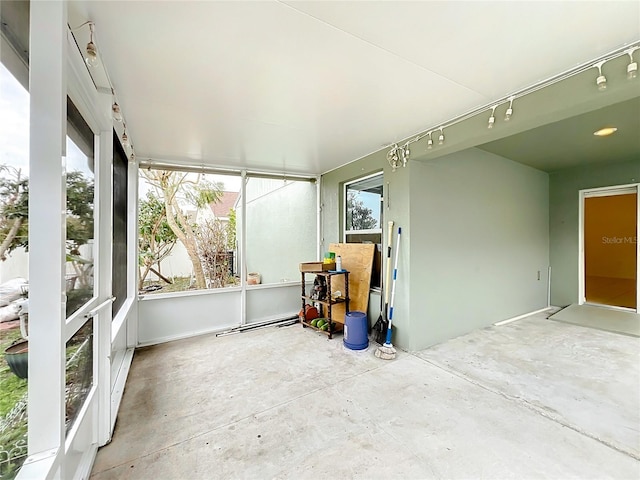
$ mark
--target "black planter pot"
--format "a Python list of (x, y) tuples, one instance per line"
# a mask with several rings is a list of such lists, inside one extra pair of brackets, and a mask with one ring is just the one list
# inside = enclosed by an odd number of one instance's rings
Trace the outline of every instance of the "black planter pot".
[(28, 377), (28, 340), (22, 340), (8, 347), (4, 352), (6, 361), (13, 373), (20, 378), (25, 379)]

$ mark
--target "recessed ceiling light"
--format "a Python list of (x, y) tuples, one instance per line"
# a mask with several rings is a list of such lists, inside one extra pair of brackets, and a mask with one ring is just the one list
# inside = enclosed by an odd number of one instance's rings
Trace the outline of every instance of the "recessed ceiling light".
[(617, 127), (605, 127), (594, 132), (594, 135), (603, 137), (604, 136), (608, 136), (616, 132), (617, 131)]

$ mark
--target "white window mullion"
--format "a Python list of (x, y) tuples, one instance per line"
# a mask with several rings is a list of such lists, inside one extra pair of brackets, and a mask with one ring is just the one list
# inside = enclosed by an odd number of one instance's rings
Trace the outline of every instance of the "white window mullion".
[[(97, 254), (97, 289), (99, 302), (105, 302), (112, 297), (113, 204), (112, 192), (113, 178), (113, 136), (112, 129), (102, 130), (96, 140), (97, 145), (96, 172), (95, 182), (96, 186), (96, 227), (95, 243)], [(94, 378), (97, 384), (99, 393), (98, 404), (98, 413), (97, 443), (102, 446), (110, 440), (111, 432), (111, 346), (112, 304), (108, 302), (105, 307), (100, 309), (97, 314), (96, 334), (93, 340), (98, 342), (96, 355), (97, 360), (94, 364)], [(111, 95), (101, 94), (100, 109), (105, 112), (111, 112)]]
[[(30, 156), (29, 243), (29, 277), (30, 281), (29, 302), (29, 360), (28, 407), (29, 425), (28, 440), (30, 456), (50, 451), (60, 458), (65, 432), (65, 310), (64, 306), (65, 224), (66, 185), (62, 158), (66, 144), (66, 68), (67, 2), (31, 2), (30, 18)], [(28, 476), (29, 459), (20, 474)]]

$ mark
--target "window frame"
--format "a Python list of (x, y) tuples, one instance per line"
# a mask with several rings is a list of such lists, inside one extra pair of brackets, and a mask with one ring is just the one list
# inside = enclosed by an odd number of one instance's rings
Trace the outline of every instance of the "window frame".
[[(379, 276), (377, 284), (374, 280), (374, 276), (376, 261), (375, 257), (371, 277), (370, 290), (377, 291), (381, 291), (382, 285), (383, 270), (382, 261), (383, 237), (384, 211), (382, 207), (384, 200), (384, 170), (379, 170), (343, 183), (342, 188), (342, 199), (341, 204), (342, 216), (341, 223), (342, 241), (345, 243), (363, 243), (362, 241), (354, 242), (349, 242), (349, 236), (366, 235), (379, 235), (379, 241), (374, 245), (380, 245), (380, 250), (376, 249), (373, 255), (379, 255), (378, 261), (379, 263)], [(380, 210), (379, 214), (380, 222), (380, 228), (373, 229), (351, 230), (347, 230), (347, 197), (349, 186), (367, 180), (375, 178), (380, 176), (380, 184), (382, 191), (380, 202)]]

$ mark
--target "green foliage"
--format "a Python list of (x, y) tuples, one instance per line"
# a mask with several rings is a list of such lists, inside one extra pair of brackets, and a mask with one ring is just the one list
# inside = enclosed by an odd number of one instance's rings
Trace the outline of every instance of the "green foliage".
[(167, 222), (165, 204), (161, 201), (157, 195), (152, 192), (147, 192), (146, 198), (142, 199), (139, 203), (139, 243), (141, 252), (146, 252), (151, 248), (153, 244), (160, 245), (175, 243), (177, 239), (176, 235)]
[[(29, 180), (27, 176), (23, 176), (20, 170), (7, 165), (0, 165), (0, 242), (4, 242), (11, 233), (12, 226), (18, 221), (19, 227), (14, 237), (10, 238), (5, 250), (0, 252), (0, 260), (4, 260), (6, 255), (16, 248), (23, 247), (28, 250), (28, 216)], [(94, 196), (94, 187), (93, 180), (85, 178), (82, 172), (78, 171), (67, 172), (67, 199), (66, 203), (67, 215), (67, 246), (70, 254), (79, 256), (79, 247), (87, 243), (94, 235), (94, 220), (93, 216)]]
[(236, 250), (237, 237), (236, 222), (236, 213), (235, 209), (230, 209), (229, 214), (229, 220), (226, 226), (226, 236), (227, 250), (231, 251)]
[(183, 187), (185, 191), (185, 198), (192, 204), (200, 208), (205, 207), (211, 203), (218, 203), (221, 199), (223, 194), (222, 190), (224, 186), (218, 182), (212, 182), (202, 179), (198, 182), (193, 184), (184, 182)]
[(9, 255), (13, 249), (20, 247), (28, 248), (28, 177), (23, 176), (20, 169), (5, 165), (0, 165), (0, 244), (4, 245), (0, 251), (0, 260), (5, 260), (8, 253)]
[(94, 217), (93, 213), (94, 197), (94, 187), (93, 182), (85, 178), (82, 172), (77, 171), (67, 172), (66, 178), (67, 184), (67, 197), (66, 201), (67, 215), (67, 243), (69, 251), (72, 255), (79, 255), (79, 247), (87, 243), (94, 235)]
[(138, 239), (139, 245), (139, 255), (138, 260), (139, 266), (145, 268), (141, 271), (139, 286), (141, 288), (150, 268), (157, 264), (170, 253), (177, 240), (177, 236), (167, 221), (165, 204), (157, 195), (152, 192), (148, 192), (145, 198), (139, 202), (139, 235)]

